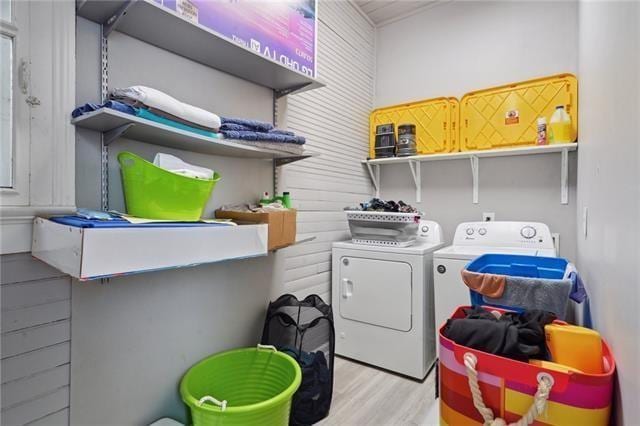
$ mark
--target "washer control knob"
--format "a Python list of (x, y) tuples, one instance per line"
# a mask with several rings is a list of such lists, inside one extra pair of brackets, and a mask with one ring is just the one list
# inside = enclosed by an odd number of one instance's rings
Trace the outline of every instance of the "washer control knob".
[(349, 260), (347, 258), (343, 258), (342, 262), (345, 266), (349, 265)]
[(537, 232), (535, 228), (531, 226), (525, 226), (519, 231), (523, 238), (530, 239), (536, 236)]
[(446, 267), (443, 265), (438, 265), (437, 268), (438, 273), (443, 274), (446, 272)]
[(479, 235), (483, 236), (486, 235), (487, 231), (486, 228), (482, 228), (478, 229), (478, 231)]
[(466, 234), (470, 236), (474, 234), (474, 229), (472, 228), (467, 228), (466, 230)]
[(427, 233), (429, 231), (429, 227), (427, 225), (423, 225), (421, 228), (421, 232), (423, 233)]

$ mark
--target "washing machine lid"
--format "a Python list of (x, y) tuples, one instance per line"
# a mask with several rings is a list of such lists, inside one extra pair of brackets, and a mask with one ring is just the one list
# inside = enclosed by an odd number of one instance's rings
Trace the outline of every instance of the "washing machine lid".
[(471, 260), (486, 253), (505, 254), (511, 254), (537, 256), (543, 256), (554, 257), (556, 256), (553, 250), (542, 250), (522, 248), (512, 247), (496, 247), (474, 246), (449, 246), (434, 252), (434, 258), (443, 259), (450, 259)]
[(365, 252), (390, 253), (400, 254), (421, 255), (428, 253), (430, 253), (443, 247), (445, 243), (437, 243), (418, 241), (413, 245), (408, 247), (402, 247), (380, 246), (360, 244), (353, 243), (350, 239), (349, 241), (345, 241), (332, 243), (334, 248), (343, 248), (353, 250), (359, 250)]

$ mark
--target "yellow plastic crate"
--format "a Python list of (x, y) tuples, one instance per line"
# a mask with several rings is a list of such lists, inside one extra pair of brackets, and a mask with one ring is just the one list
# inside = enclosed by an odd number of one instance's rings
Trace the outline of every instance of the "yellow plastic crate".
[(370, 157), (374, 158), (375, 137), (376, 125), (394, 123), (397, 141), (397, 130), (399, 124), (416, 124), (416, 141), (418, 154), (451, 153), (454, 149), (451, 130), (451, 116), (452, 106), (459, 102), (454, 98), (443, 97), (375, 109), (370, 116)]
[(452, 147), (450, 152), (458, 152), (460, 149), (460, 128), (459, 124), (460, 120), (460, 104), (457, 98), (453, 97), (449, 97), (450, 109), (450, 123), (449, 130), (450, 128), (451, 147)]
[(578, 110), (578, 92), (576, 76), (569, 74), (563, 74), (467, 93), (462, 97), (460, 111), (460, 151), (492, 149), (531, 145), (535, 145), (537, 121), (539, 117), (546, 116), (548, 124), (557, 105), (564, 105), (572, 120), (573, 141), (577, 140)]

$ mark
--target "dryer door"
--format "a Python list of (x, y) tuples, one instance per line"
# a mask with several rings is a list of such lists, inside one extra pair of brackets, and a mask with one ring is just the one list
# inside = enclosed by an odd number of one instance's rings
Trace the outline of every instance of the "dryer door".
[(340, 315), (344, 318), (402, 331), (410, 331), (412, 324), (412, 269), (410, 264), (403, 262), (345, 256), (340, 259), (339, 305)]

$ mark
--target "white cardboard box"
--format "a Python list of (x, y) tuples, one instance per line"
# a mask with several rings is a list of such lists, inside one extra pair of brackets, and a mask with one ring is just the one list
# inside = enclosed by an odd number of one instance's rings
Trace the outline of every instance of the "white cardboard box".
[(82, 281), (157, 270), (192, 266), (202, 264), (267, 255), (268, 228), (266, 224), (234, 226), (198, 227), (101, 228), (80, 228), (56, 223), (44, 218), (35, 218), (34, 225), (32, 255), (46, 263)]

